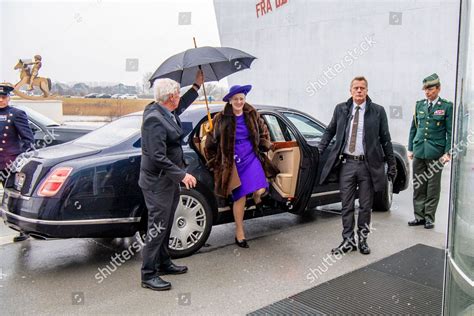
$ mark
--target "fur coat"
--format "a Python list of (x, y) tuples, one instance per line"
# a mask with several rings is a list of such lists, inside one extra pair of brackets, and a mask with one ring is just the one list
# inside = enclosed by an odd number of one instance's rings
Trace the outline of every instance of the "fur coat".
[[(227, 197), (236, 188), (241, 185), (234, 160), (234, 153), (236, 126), (236, 120), (230, 103), (227, 103), (222, 111), (215, 115), (213, 119), (213, 130), (207, 134), (205, 145), (205, 153), (209, 168), (214, 171), (215, 193), (220, 196)], [(262, 164), (266, 177), (271, 178), (275, 177), (279, 172), (278, 168), (274, 165), (264, 153), (268, 151), (272, 148), (272, 144), (270, 140), (267, 126), (254, 107), (246, 102), (243, 108), (245, 121), (250, 133), (250, 137), (254, 151)]]

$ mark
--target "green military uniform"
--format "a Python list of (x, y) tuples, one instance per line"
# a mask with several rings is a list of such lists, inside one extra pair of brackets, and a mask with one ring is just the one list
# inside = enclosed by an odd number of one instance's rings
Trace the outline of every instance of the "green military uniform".
[[(450, 153), (451, 144), (453, 103), (439, 97), (438, 98), (430, 107), (430, 100), (424, 99), (416, 102), (416, 106), (410, 130), (408, 145), (408, 150), (413, 152), (413, 176), (414, 194), (413, 201), (415, 217), (418, 220), (426, 220), (434, 223), (436, 210), (438, 205), (441, 187), (441, 176), (443, 165), (439, 160), (445, 153)], [(428, 82), (439, 84), (439, 77), (434, 73), (423, 81), (426, 88)]]

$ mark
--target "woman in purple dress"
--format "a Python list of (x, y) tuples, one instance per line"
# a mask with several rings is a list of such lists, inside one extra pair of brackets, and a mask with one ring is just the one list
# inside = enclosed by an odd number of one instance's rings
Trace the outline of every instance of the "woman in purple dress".
[(214, 173), (215, 187), (215, 194), (225, 197), (232, 194), (233, 204), (233, 213), (236, 226), (235, 241), (238, 246), (248, 248), (243, 226), (244, 213), (247, 195), (252, 194), (256, 207), (260, 207), (261, 197), (268, 188), (267, 178), (275, 177), (278, 171), (264, 153), (272, 148), (267, 126), (256, 110), (250, 104), (246, 103), (246, 95), (251, 89), (251, 85), (241, 86), (231, 86), (229, 93), (222, 99), (226, 102), (224, 109), (213, 118), (214, 129), (206, 137), (206, 157), (208, 161), (208, 165)]

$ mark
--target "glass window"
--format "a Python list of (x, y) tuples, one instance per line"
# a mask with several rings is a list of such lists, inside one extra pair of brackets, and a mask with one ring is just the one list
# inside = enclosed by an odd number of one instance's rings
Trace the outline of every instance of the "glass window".
[(47, 127), (60, 126), (60, 124), (40, 113), (25, 106), (19, 105), (14, 105), (14, 107), (24, 111), (27, 115), (28, 117), (37, 122), (43, 126)]
[(459, 55), (459, 74), (457, 80), (457, 93), (455, 109), (456, 129), (451, 154), (453, 159), (451, 189), (453, 206), (450, 212), (450, 224), (448, 232), (448, 257), (446, 270), (444, 306), (444, 315), (471, 315), (474, 311), (474, 259), (474, 198), (472, 191), (474, 184), (473, 170), (474, 166), (474, 61), (474, 29), (473, 25), (474, 17), (474, 9), (469, 1), (462, 1), (461, 14), (461, 25)]
[(126, 116), (118, 119), (79, 138), (74, 141), (76, 143), (91, 145), (99, 147), (107, 147), (112, 146), (121, 142), (140, 132), (141, 124), (142, 120), (142, 116), (133, 115), (131, 116)]
[(324, 133), (324, 129), (315, 122), (309, 118), (305, 116), (295, 113), (287, 112), (283, 114), (295, 125), (295, 126), (303, 136), (307, 140), (311, 140), (320, 139)]
[(269, 130), (270, 138), (272, 142), (284, 142), (286, 141), (283, 130), (282, 131), (281, 126), (277, 117), (273, 115), (269, 115), (265, 114), (267, 115), (262, 115), (267, 124), (267, 126)]

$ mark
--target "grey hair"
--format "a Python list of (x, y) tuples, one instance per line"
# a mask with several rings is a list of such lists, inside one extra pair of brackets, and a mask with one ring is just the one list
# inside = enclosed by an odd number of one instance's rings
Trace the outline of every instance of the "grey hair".
[(164, 79), (157, 79), (154, 84), (155, 85), (154, 94), (155, 101), (158, 103), (162, 103), (167, 101), (169, 97), (169, 95), (174, 93), (177, 91), (179, 92), (180, 88), (180, 84), (173, 80), (166, 78), (162, 78)]

